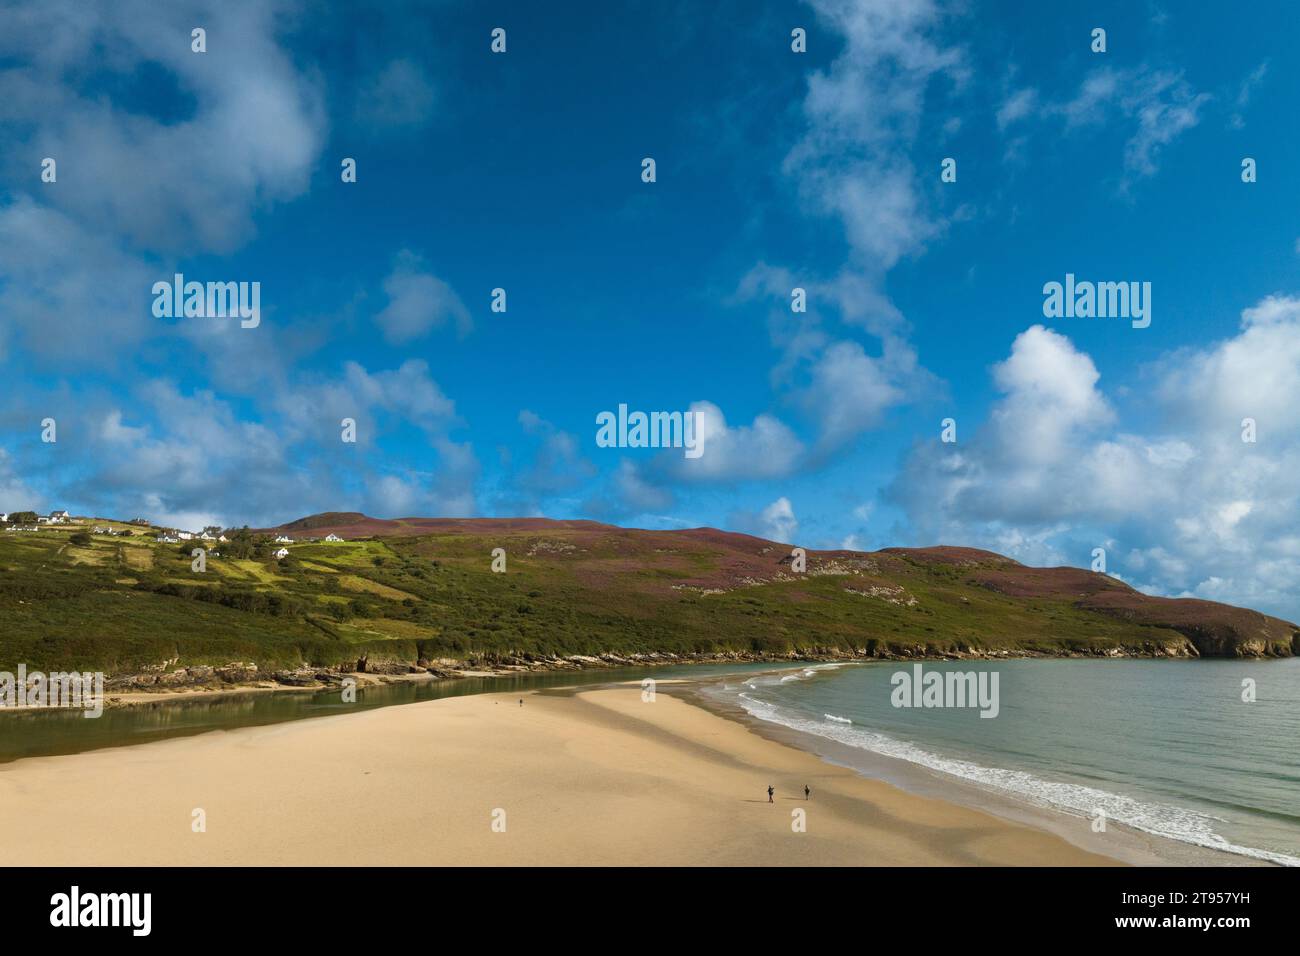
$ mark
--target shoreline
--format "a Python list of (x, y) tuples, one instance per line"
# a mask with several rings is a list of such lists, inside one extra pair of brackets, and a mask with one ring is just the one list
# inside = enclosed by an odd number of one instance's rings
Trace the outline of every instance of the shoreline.
[[(214, 681), (210, 676), (194, 681), (168, 679), (187, 670), (183, 667), (167, 675), (159, 671), (134, 671), (106, 678), (104, 709), (231, 695), (285, 691), (319, 691), (337, 687), (346, 677), (355, 679), (359, 687), (402, 682), (430, 682), (482, 678), (504, 678), (613, 670), (621, 668), (741, 664), (771, 664), (774, 668), (833, 663), (1054, 660), (1157, 660), (1186, 661), (1250, 659), (1264, 661), (1289, 658), (1265, 656), (1241, 658), (1166, 653), (1160, 646), (1146, 648), (1114, 648), (1105, 653), (1044, 653), (1024, 649), (934, 653), (918, 652), (873, 654), (825, 653), (776, 656), (735, 652), (684, 656), (667, 653), (578, 655), (510, 658), (505, 661), (375, 661), (376, 670), (359, 670), (320, 666), (266, 671), (267, 676), (235, 681)], [(6, 713), (50, 711), (63, 708), (0, 707), (0, 721)], [(212, 673), (213, 665), (190, 665), (194, 669)], [(136, 683), (143, 680), (156, 681), (150, 684)]]
[[(1092, 833), (1088, 819), (1059, 808), (1035, 804), (1011, 794), (993, 790), (896, 758), (883, 755), (761, 719), (704, 691), (706, 686), (716, 686), (729, 675), (720, 674), (661, 677), (658, 684), (671, 687), (685, 702), (741, 726), (754, 735), (810, 755), (823, 762), (919, 796), (934, 798), (1059, 836), (1077, 848), (1131, 865), (1270, 866), (1270, 861), (1177, 840), (1111, 822), (1105, 835)], [(639, 682), (611, 674), (608, 682), (600, 682), (598, 672), (630, 667), (613, 665), (502, 672), (474, 671), (450, 677), (426, 673), (391, 675), (365, 673), (356, 675), (360, 687), (400, 684), (440, 684), (462, 679), (481, 679), (560, 676), (567, 672), (598, 678), (585, 683), (511, 690), (528, 695), (580, 694), (611, 687), (638, 688)], [(216, 700), (233, 695), (267, 695), (279, 690), (320, 692), (330, 687), (267, 684), (213, 689), (172, 689), (128, 694), (118, 707), (165, 704), (198, 699)], [(698, 663), (772, 664), (771, 669), (743, 671), (748, 674), (797, 670), (816, 661), (702, 661)], [(325, 719), (325, 715), (302, 715), (253, 727), (274, 727)], [(213, 728), (161, 739), (156, 743), (248, 728)], [(123, 742), (96, 749), (58, 754), (65, 757), (138, 745)], [(395, 701), (375, 706), (378, 711), (411, 707), (415, 702)], [(502, 695), (503, 691), (481, 690), (470, 693), (474, 696)], [(676, 665), (688, 670), (680, 661), (662, 661), (659, 666)], [(0, 767), (43, 756), (19, 757)]]
[(1057, 835), (1082, 850), (1107, 856), (1126, 865), (1140, 866), (1237, 867), (1277, 867), (1270, 861), (1193, 844), (1110, 821), (1105, 834), (1093, 833), (1089, 819), (1055, 807), (1036, 805), (1011, 793), (996, 791), (901, 759), (855, 747), (753, 716), (742, 707), (709, 695), (701, 685), (686, 689), (694, 704), (740, 724), (761, 737), (811, 753), (826, 762), (917, 795), (944, 800)]
[[(1115, 859), (1077, 847), (1060, 836), (943, 800), (911, 794), (762, 735), (686, 700), (685, 686), (665, 680), (653, 701), (644, 701), (639, 684), (464, 696), (266, 726), (249, 727), (65, 756), (26, 758), (0, 767), (0, 823), (8, 827), (8, 859), (18, 865), (443, 864), (510, 865), (1115, 865)], [(201, 810), (206, 829), (195, 833), (190, 823)], [(510, 825), (502, 832), (492, 828), (498, 813)], [(763, 796), (769, 783), (778, 790), (771, 804)], [(812, 800), (802, 799), (805, 782), (813, 787)], [(806, 828), (794, 827), (802, 810)]]

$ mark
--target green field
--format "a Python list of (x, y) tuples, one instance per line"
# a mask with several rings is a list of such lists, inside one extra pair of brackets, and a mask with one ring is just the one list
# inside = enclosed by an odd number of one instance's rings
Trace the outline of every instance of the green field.
[[(453, 532), (290, 546), (291, 559), (277, 563), (265, 541), (248, 557), (210, 557), (206, 573), (194, 573), (180, 546), (102, 536), (75, 546), (68, 539), (77, 528), (0, 534), (0, 668), (95, 669), (121, 674), (174, 659), (183, 665), (254, 661), (262, 668), (349, 663), (366, 654), (373, 659), (491, 661), (513, 656), (651, 652), (820, 656), (835, 653), (881, 655), (991, 653), (1186, 653), (1189, 645), (1216, 654), (1210, 639), (1222, 640), (1225, 654), (1290, 654), (1295, 628), (1278, 620), (1206, 602), (1155, 602), (1104, 576), (1071, 569), (1038, 572), (989, 554), (960, 562), (933, 560), (922, 552), (809, 554), (808, 574), (791, 574), (782, 547), (738, 534), (581, 529), (475, 531), (469, 524)], [(491, 573), (491, 551), (500, 546), (508, 551), (508, 573)], [(1265, 622), (1259, 651), (1249, 642), (1254, 619)]]

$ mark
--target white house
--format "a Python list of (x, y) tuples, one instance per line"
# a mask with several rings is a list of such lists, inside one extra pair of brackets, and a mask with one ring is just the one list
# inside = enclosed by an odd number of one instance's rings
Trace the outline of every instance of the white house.
[(190, 540), (194, 538), (194, 534), (189, 532), (183, 531), (177, 531), (176, 535), (179, 540)]
[(50, 513), (49, 518), (49, 523), (63, 523), (69, 520), (71, 516), (69, 512), (65, 510), (58, 510)]
[(179, 543), (180, 539), (174, 535), (166, 534), (160, 534), (154, 539), (159, 543)]
[(199, 539), (205, 541), (211, 541), (216, 540), (215, 536), (208, 532), (204, 531), (199, 535)]
[(324, 541), (329, 542), (341, 542), (345, 540), (339, 536), (332, 533), (327, 535), (324, 539)]
[(278, 560), (282, 560), (290, 554), (287, 548), (281, 548), (274, 552), (272, 556)]
[(0, 523), (7, 523), (9, 519), (9, 514), (0, 512)]
[(283, 535), (279, 535), (274, 539), (275, 543), (284, 544), (293, 543), (293, 539), (291, 537)]

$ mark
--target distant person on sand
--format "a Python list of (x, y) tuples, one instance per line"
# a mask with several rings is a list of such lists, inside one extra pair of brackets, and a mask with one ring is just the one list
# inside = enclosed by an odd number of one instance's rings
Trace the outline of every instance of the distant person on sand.
[(767, 790), (769, 800), (769, 804), (774, 802), (773, 796), (774, 794), (774, 788), (770, 784)]
[(523, 703), (522, 697), (520, 700), (519, 698), (519, 706), (522, 707)]
[(806, 800), (810, 799), (810, 789), (808, 785), (805, 785), (804, 792), (805, 790), (805, 798)]

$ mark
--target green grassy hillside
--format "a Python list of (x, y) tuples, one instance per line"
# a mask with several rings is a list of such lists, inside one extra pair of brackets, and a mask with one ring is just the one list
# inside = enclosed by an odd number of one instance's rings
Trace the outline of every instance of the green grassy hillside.
[[(1296, 626), (1258, 613), (1208, 602), (1149, 599), (1110, 577), (1073, 569), (1030, 569), (992, 553), (959, 548), (809, 553), (805, 573), (791, 571), (789, 546), (709, 529), (669, 532), (631, 530), (585, 522), (413, 519), (391, 522), (344, 514), (316, 516), (280, 529), (296, 537), (342, 533), (345, 543), (295, 542), (286, 561), (276, 561), (260, 536), (209, 560), (206, 573), (193, 573), (187, 551), (200, 543), (155, 544), (151, 533), (129, 538), (85, 535), (86, 526), (0, 534), (0, 668), (95, 669), (121, 674), (177, 660), (181, 666), (249, 661), (266, 668), (352, 663), (359, 659), (488, 661), (527, 656), (621, 653), (913, 656), (1006, 653), (1285, 656), (1300, 648)], [(491, 572), (494, 548), (506, 549), (507, 573)]]

